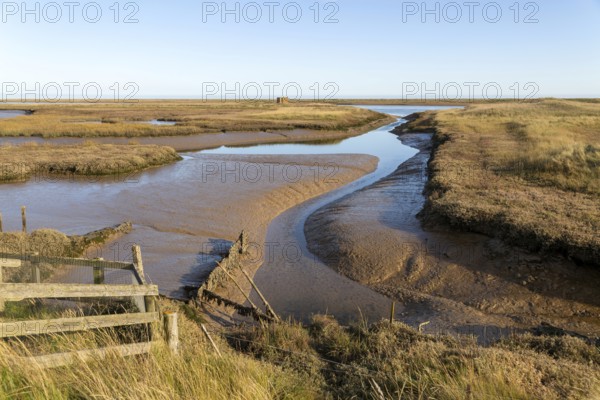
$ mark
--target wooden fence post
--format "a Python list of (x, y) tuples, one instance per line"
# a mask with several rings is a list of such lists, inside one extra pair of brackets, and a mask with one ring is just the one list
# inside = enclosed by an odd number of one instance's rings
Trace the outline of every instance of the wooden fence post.
[[(39, 262), (35, 261), (29, 261), (29, 263), (31, 267), (32, 279), (32, 283), (36, 283), (37, 284), (41, 283), (41, 273), (39, 265)], [(38, 252), (34, 252), (30, 255), (34, 257), (39, 255), (39, 253)]]
[[(157, 300), (155, 296), (146, 296), (144, 300), (145, 300), (145, 306), (146, 312), (151, 313), (156, 313), (158, 309), (157, 304)], [(149, 337), (150, 341), (156, 340), (160, 335), (160, 331), (157, 327), (157, 323), (155, 322), (148, 325), (150, 338)]]
[(394, 323), (395, 315), (395, 301), (392, 301), (390, 315), (390, 324), (392, 324)]
[(136, 271), (138, 275), (140, 285), (141, 284), (146, 284), (145, 276), (144, 271), (144, 267), (141, 253), (141, 249), (139, 245), (134, 245), (132, 248), (133, 263)]
[(105, 282), (105, 268), (100, 266), (97, 266), (93, 267), (93, 274), (94, 284), (104, 284)]
[(2, 217), (2, 213), (0, 213), (0, 233), (4, 232), (3, 231), (3, 224)]
[(22, 206), (21, 208), (22, 222), (22, 229), (23, 233), (27, 233), (27, 229), (26, 210), (26, 206)]
[[(133, 263), (134, 269), (134, 284), (146, 284), (144, 268), (141, 252), (141, 249), (139, 245), (134, 245), (132, 248)], [(141, 298), (137, 297), (139, 298), (134, 298), (134, 302), (137, 306), (141, 313), (146, 311), (146, 302), (145, 298)]]
[(169, 347), (174, 354), (178, 354), (179, 350), (179, 344), (178, 321), (178, 314), (175, 312), (164, 312), (165, 330), (165, 337)]

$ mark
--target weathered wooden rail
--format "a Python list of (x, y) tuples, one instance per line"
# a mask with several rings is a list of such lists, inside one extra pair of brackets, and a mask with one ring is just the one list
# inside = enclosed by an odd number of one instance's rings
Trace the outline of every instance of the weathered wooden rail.
[[(149, 341), (101, 349), (85, 350), (70, 353), (46, 355), (32, 358), (41, 367), (54, 367), (66, 365), (78, 359), (86, 360), (92, 357), (104, 357), (108, 354), (115, 353), (125, 356), (147, 353), (150, 349), (152, 342), (163, 336), (163, 330), (159, 328), (162, 319), (157, 302), (159, 294), (157, 285), (146, 284), (140, 246), (132, 246), (133, 263), (58, 257), (48, 257), (35, 254), (14, 254), (0, 253), (0, 313), (4, 310), (5, 302), (15, 302), (31, 299), (66, 299), (131, 298), (138, 311), (121, 314), (99, 315), (42, 320), (8, 321), (0, 323), (0, 339), (86, 331), (108, 328), (141, 325), (148, 327)], [(68, 265), (89, 268), (95, 284), (66, 284), (41, 282), (39, 267), (41, 263), (53, 265)], [(2, 276), (3, 269), (12, 268), (21, 268), (28, 265), (32, 268), (32, 283), (3, 283)], [(106, 285), (104, 277), (107, 269), (131, 271), (133, 277), (131, 285)], [(169, 345), (176, 351), (177, 337), (176, 326), (173, 322), (173, 315), (169, 314), (168, 322), (169, 330), (164, 333)]]
[[(214, 302), (233, 309), (242, 316), (250, 316), (257, 320), (278, 321), (279, 317), (272, 308), (265, 297), (260, 290), (251, 277), (247, 274), (242, 265), (242, 259), (248, 251), (249, 241), (246, 233), (243, 230), (237, 241), (233, 243), (228, 252), (218, 264), (198, 290), (198, 301)], [(248, 303), (249, 307), (227, 299), (214, 292), (225, 285), (229, 282), (232, 282)], [(236, 280), (234, 275), (238, 270), (242, 275), (250, 284), (252, 288), (257, 294), (265, 306), (266, 312), (262, 312)]]

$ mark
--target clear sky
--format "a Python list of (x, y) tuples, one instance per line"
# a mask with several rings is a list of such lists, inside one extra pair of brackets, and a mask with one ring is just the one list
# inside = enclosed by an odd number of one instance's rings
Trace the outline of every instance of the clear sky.
[[(300, 88), (304, 97), (314, 97), (319, 86), (319, 98), (335, 92), (337, 97), (395, 97), (422, 96), (427, 89), (434, 95), (452, 97), (460, 89), (463, 96), (481, 97), (483, 87), (501, 90), (504, 97), (521, 96), (600, 97), (600, 0), (464, 2), (407, 2), (387, 0), (300, 1), (212, 2), (180, 0), (106, 1), (70, 3), (25, 1), (27, 12), (19, 2), (1, 2), (0, 43), (0, 79), (5, 90), (16, 90), (9, 84), (27, 82), (29, 88), (54, 82), (98, 83), (105, 97), (113, 95), (110, 88), (117, 81), (121, 96), (134, 90), (124, 84), (134, 82), (139, 91), (135, 97), (201, 97), (211, 91), (217, 97), (223, 95), (224, 86), (233, 92), (239, 82), (238, 96), (252, 97), (259, 86), (263, 96), (283, 94), (283, 86)], [(98, 22), (94, 23), (98, 9), (103, 13)], [(223, 7), (235, 12), (223, 15)], [(434, 12), (424, 15), (425, 8)]]

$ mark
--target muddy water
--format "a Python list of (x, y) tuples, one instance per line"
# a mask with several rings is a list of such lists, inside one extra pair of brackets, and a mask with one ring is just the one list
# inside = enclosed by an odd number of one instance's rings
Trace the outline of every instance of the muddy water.
[[(270, 132), (237, 132), (214, 134), (206, 134), (183, 136), (172, 136), (138, 137), (133, 138), (125, 137), (94, 137), (91, 141), (101, 144), (128, 144), (133, 141), (140, 144), (147, 145), (164, 145), (173, 147), (176, 151), (191, 151), (217, 147), (225, 145), (251, 145), (255, 143), (268, 143), (289, 140), (305, 140), (312, 134), (308, 131), (304, 130), (295, 130), (291, 131), (274, 133)], [(55, 145), (74, 145), (83, 143), (90, 140), (86, 138), (70, 137), (47, 138), (35, 137), (0, 137), (0, 144), (10, 144), (17, 145), (31, 142), (35, 143)], [(98, 121), (93, 123), (102, 123)]]
[[(331, 313), (342, 321), (355, 320), (363, 316), (374, 321), (388, 315), (390, 303), (389, 299), (365, 287), (336, 273), (308, 251), (304, 231), (304, 224), (309, 216), (325, 205), (372, 184), (392, 173), (401, 164), (418, 153), (416, 149), (403, 145), (391, 131), (400, 121), (364, 135), (346, 140), (340, 144), (324, 145), (316, 147), (299, 144), (251, 147), (246, 149), (226, 148), (211, 150), (213, 154), (229, 154), (233, 153), (256, 154), (272, 153), (283, 154), (295, 154), (299, 152), (330, 154), (335, 152), (366, 153), (377, 156), (380, 160), (377, 170), (373, 173), (340, 189), (304, 203), (287, 211), (276, 218), (269, 227), (265, 247), (263, 253), (264, 263), (256, 275), (256, 281), (276, 310), (284, 315), (291, 315), (298, 319), (305, 320), (315, 313)], [(408, 107), (383, 106), (367, 108), (401, 117), (428, 109), (440, 109), (435, 107)], [(375, 247), (372, 251), (380, 251)]]
[[(91, 252), (88, 256), (119, 260), (129, 260), (131, 243), (140, 243), (144, 254), (146, 271), (152, 281), (159, 285), (164, 294), (177, 296), (180, 287), (197, 280), (213, 266), (217, 257), (202, 255), (223, 243), (217, 238), (228, 237), (249, 222), (238, 213), (228, 212), (227, 198), (233, 198), (238, 202), (250, 199), (256, 186), (239, 184), (229, 191), (219, 191), (218, 182), (206, 183), (201, 173), (208, 159), (214, 162), (236, 155), (247, 156), (298, 154), (311, 155), (322, 164), (332, 160), (327, 154), (371, 154), (381, 160), (375, 172), (343, 188), (289, 210), (275, 219), (268, 229), (267, 242), (273, 244), (265, 255), (265, 262), (257, 276), (257, 281), (280, 312), (302, 318), (318, 312), (330, 312), (342, 319), (355, 319), (359, 310), (373, 319), (387, 313), (389, 302), (382, 296), (337, 274), (319, 262), (307, 251), (303, 231), (304, 222), (311, 213), (326, 204), (368, 185), (393, 172), (398, 165), (417, 153), (415, 149), (402, 145), (395, 135), (388, 133), (392, 125), (335, 144), (257, 145), (244, 148), (220, 148), (210, 151), (186, 153), (182, 162), (130, 176), (96, 179), (59, 179), (47, 177), (36, 177), (25, 183), (1, 185), (0, 190), (0, 206), (6, 230), (20, 230), (19, 206), (27, 204), (29, 229), (48, 227), (70, 234), (81, 234), (126, 220), (134, 221), (134, 232), (109, 246)], [(137, 141), (164, 144), (178, 143), (183, 149), (195, 146), (195, 137), (179, 138), (144, 138)], [(426, 107), (372, 107), (377, 110), (401, 116), (424, 110)], [(224, 134), (213, 143), (244, 144), (244, 134)], [(70, 143), (80, 139), (54, 139), (43, 141)], [(264, 136), (265, 141), (272, 140), (276, 133), (254, 134)], [(296, 131), (286, 136), (303, 138), (304, 132)], [(32, 138), (17, 138), (12, 140), (32, 141)], [(114, 143), (114, 138), (106, 138), (108, 143)], [(198, 146), (207, 147), (203, 140)], [(218, 137), (222, 135), (202, 135)]]

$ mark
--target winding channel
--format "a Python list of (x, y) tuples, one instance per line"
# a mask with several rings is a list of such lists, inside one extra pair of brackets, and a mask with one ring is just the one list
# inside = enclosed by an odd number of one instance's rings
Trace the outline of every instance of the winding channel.
[(308, 250), (304, 230), (305, 221), (317, 210), (350, 194), (368, 186), (391, 174), (403, 163), (418, 153), (418, 150), (402, 144), (398, 137), (390, 132), (395, 127), (404, 122), (403, 117), (417, 112), (444, 109), (453, 107), (373, 106), (362, 106), (372, 110), (393, 115), (399, 118), (397, 122), (356, 137), (350, 138), (333, 145), (310, 146), (299, 144), (266, 145), (244, 148), (224, 147), (206, 152), (214, 154), (343, 154), (362, 153), (379, 157), (379, 164), (374, 172), (341, 188), (305, 202), (286, 211), (273, 220), (268, 229), (266, 241), (262, 256), (264, 262), (254, 278), (273, 307), (284, 316), (291, 316), (300, 320), (308, 320), (314, 313), (330, 313), (341, 321), (350, 321), (362, 318), (377, 320), (389, 315), (389, 299), (376, 292), (345, 277), (332, 270)]
[[(253, 145), (246, 147), (222, 147), (210, 150), (182, 153), (184, 160), (175, 164), (142, 172), (136, 175), (134, 183), (110, 178), (84, 179), (35, 179), (22, 183), (3, 184), (0, 188), (0, 203), (4, 216), (4, 225), (7, 230), (18, 230), (20, 221), (19, 207), (25, 203), (29, 208), (28, 219), (30, 229), (49, 227), (71, 234), (81, 234), (126, 220), (133, 220), (136, 228), (125, 240), (110, 247), (111, 255), (102, 254), (105, 259), (124, 259), (129, 255), (131, 243), (143, 243), (146, 272), (165, 294), (175, 296), (180, 288), (191, 281), (198, 270), (207, 270), (217, 260), (216, 256), (198, 257), (198, 238), (206, 232), (197, 223), (199, 214), (206, 211), (196, 200), (205, 193), (198, 183), (198, 173), (203, 157), (224, 155), (299, 155), (369, 154), (379, 158), (379, 164), (374, 172), (338, 189), (289, 209), (273, 220), (269, 226), (266, 241), (271, 244), (264, 256), (265, 262), (257, 272), (256, 279), (275, 309), (282, 314), (304, 319), (315, 313), (329, 312), (341, 320), (354, 319), (360, 314), (375, 320), (388, 313), (389, 300), (373, 291), (338, 274), (326, 266), (308, 251), (304, 234), (304, 225), (307, 218), (320, 208), (345, 196), (370, 185), (394, 172), (399, 165), (419, 152), (405, 145), (390, 130), (402, 122), (402, 117), (413, 113), (447, 107), (378, 106), (365, 108), (397, 116), (397, 122), (356, 137), (345, 139), (333, 144), (305, 144)], [(84, 277), (72, 276), (73, 282), (81, 282)], [(1, 117), (13, 117), (21, 114), (12, 112)], [(0, 143), (11, 143), (11, 138), (0, 139)], [(218, 227), (211, 227), (214, 233), (219, 233)]]

